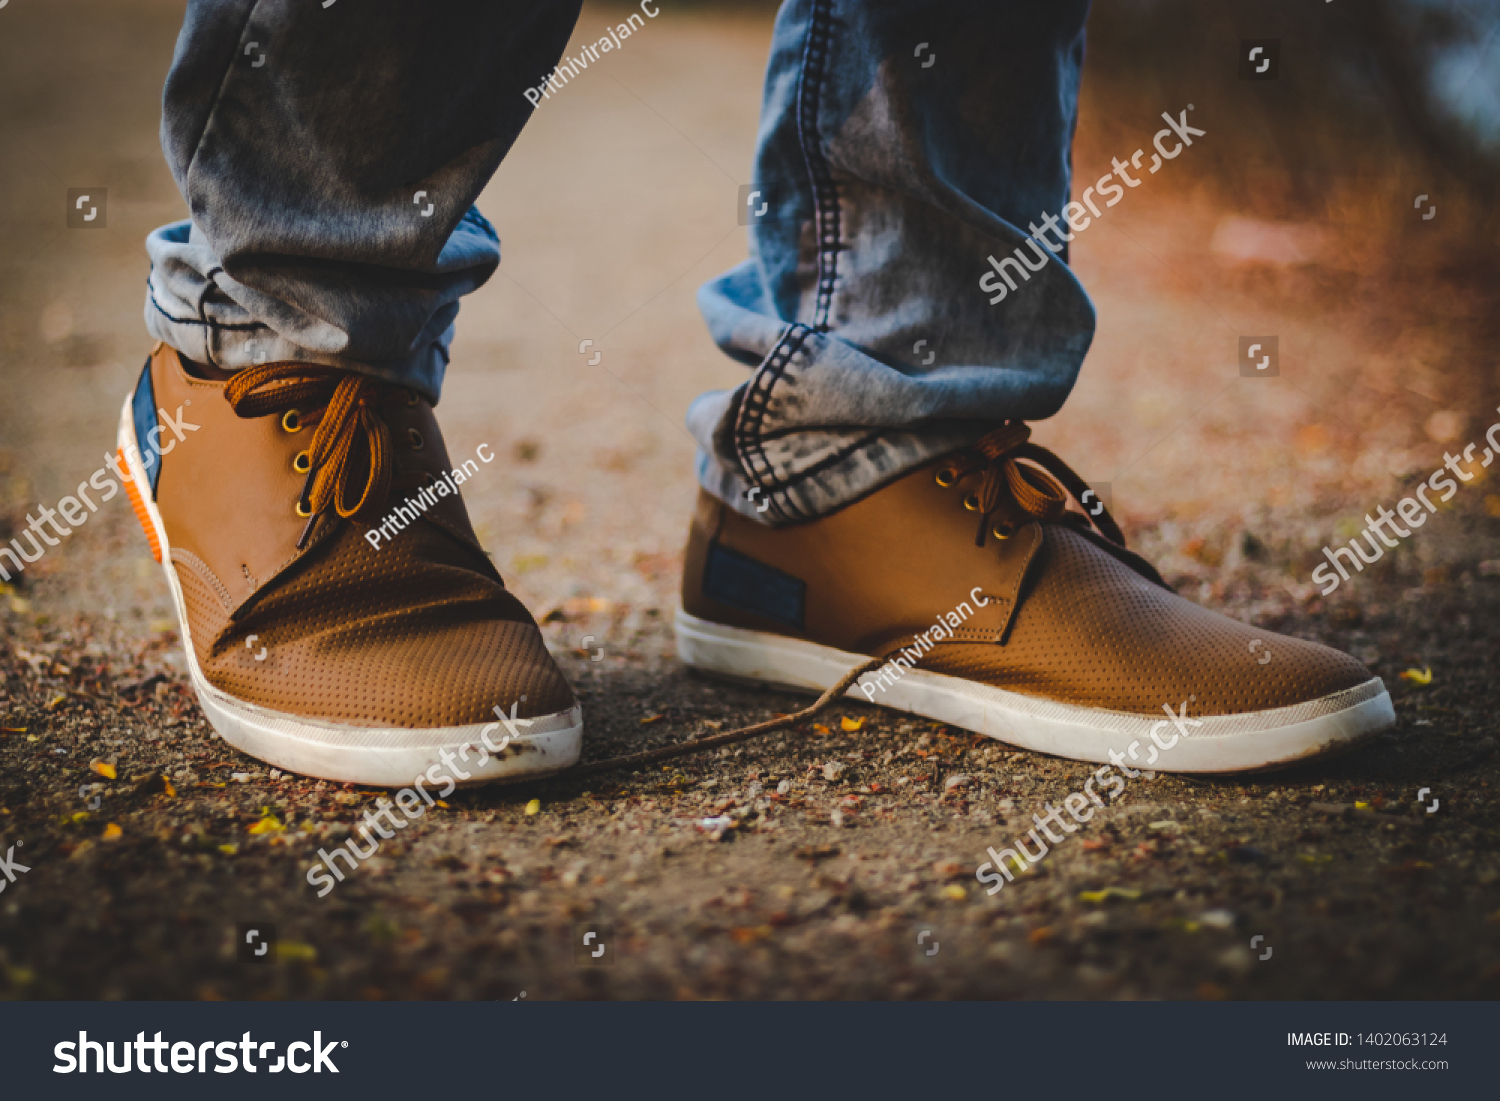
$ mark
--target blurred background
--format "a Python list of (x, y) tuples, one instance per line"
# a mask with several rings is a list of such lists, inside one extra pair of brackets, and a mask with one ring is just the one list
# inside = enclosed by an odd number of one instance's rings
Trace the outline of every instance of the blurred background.
[[(839, 996), (1492, 996), (1500, 979), (1500, 824), (1494, 815), (1500, 484), (1488, 467), (1417, 533), (1325, 601), (1308, 579), (1326, 544), (1343, 542), (1500, 418), (1500, 6), (1490, 0), (1303, 0), (1297, 3), (1105, 0), (1092, 16), (1074, 156), (1076, 181), (1094, 181), (1190, 103), (1201, 138), (1074, 242), (1071, 262), (1098, 309), (1098, 334), (1071, 400), (1036, 436), (1110, 496), (1129, 538), (1188, 597), (1253, 622), (1344, 646), (1387, 680), (1402, 723), (1376, 750), (1317, 771), (1207, 785), (1166, 777), (1143, 789), (1141, 822), (1111, 826), (1116, 846), (1052, 857), (1045, 876), (990, 901), (963, 886), (1009, 814), (1073, 790), (1069, 765), (877, 712), (650, 778), (464, 794), (416, 840), (393, 844), (323, 909), (313, 904), (287, 835), (250, 836), (273, 809), (312, 848), (345, 827), (364, 795), (267, 772), (214, 742), (190, 698), (165, 585), (122, 495), (0, 593), (0, 837), (28, 828), (37, 867), (0, 908), (0, 993), (58, 997), (381, 996)], [(499, 273), (465, 302), (439, 416), (452, 454), (486, 441), (505, 458), (463, 488), (482, 541), (542, 626), (589, 711), (591, 756), (792, 709), (793, 698), (700, 685), (674, 663), (670, 623), (695, 483), (684, 413), (694, 395), (747, 377), (711, 345), (693, 302), (697, 286), (745, 257), (736, 192), (748, 182), (774, 5), (660, 2), (660, 16), (541, 106), (479, 202), (503, 239)], [(97, 469), (113, 446), (119, 406), (149, 349), (142, 322), (148, 231), (187, 214), (158, 148), (159, 98), (184, 6), (181, 0), (9, 0), (0, 18), (0, 540)], [(590, 985), (544, 930), (608, 910), (637, 938), (636, 962)], [(1348, 823), (1323, 829), (1317, 806), (1397, 806), (1439, 783), (1457, 824), (1431, 842)], [(235, 971), (225, 929), (270, 907), (301, 962), (262, 981)], [(753, 800), (785, 778), (793, 795), (780, 833), (716, 847), (689, 822)], [(118, 803), (119, 841), (74, 798), (90, 758), (112, 753), (148, 778)], [(894, 948), (917, 919), (944, 922), (942, 967)], [(1274, 335), (1277, 377), (1241, 377), (1240, 337)], [(1090, 912), (1078, 895), (1118, 881), (1142, 899), (1122, 917)], [(67, 229), (67, 195), (108, 190), (102, 228)], [(1254, 967), (1241, 937), (1279, 924), (1278, 969)], [(1275, 79), (1246, 79), (1243, 56), (1249, 42), (1276, 43)], [(589, 3), (572, 41), (592, 41), (627, 9)], [(857, 764), (836, 784), (819, 761), (836, 750)], [(1195, 833), (1172, 847), (1168, 814)], [(170, 799), (150, 777), (166, 770), (178, 786)]]
[[(1092, 13), (1074, 176), (1089, 181), (1148, 142), (1162, 112), (1192, 104), (1203, 138), (1075, 243), (1073, 264), (1099, 308), (1098, 337), (1071, 401), (1038, 435), (1092, 481), (1108, 483), (1128, 528), (1178, 576), (1209, 587), (1216, 599), (1299, 600), (1320, 547), (1402, 483), (1490, 424), (1496, 401), (1497, 164), (1500, 160), (1500, 10), (1481, 0), (1282, 4), (1112, 0)], [(505, 476), (474, 484), (468, 501), (502, 569), (532, 605), (584, 598), (640, 607), (667, 600), (693, 490), (683, 412), (693, 395), (746, 377), (711, 346), (692, 302), (696, 286), (745, 255), (734, 199), (749, 173), (772, 4), (683, 3), (539, 110), (480, 202), (503, 236), (501, 272), (465, 304), (442, 416), (452, 446), (503, 445), (514, 459)], [(148, 347), (140, 320), (146, 231), (186, 213), (158, 150), (159, 95), (183, 5), (171, 0), (15, 0), (0, 15), (0, 242), (0, 535), (29, 502), (52, 499), (93, 470), (112, 441), (115, 409)], [(144, 549), (98, 522), (26, 573), (33, 585), (62, 570), (81, 606), (105, 607)], [(1413, 540), (1374, 568), (1419, 579), (1429, 570), (1472, 568), (1482, 551), (1454, 536)], [(1280, 377), (1242, 380), (1236, 367), (1241, 334), (1279, 336)], [(65, 228), (65, 195), (80, 186), (108, 190), (107, 228), (93, 232)], [(1280, 40), (1276, 80), (1242, 79), (1241, 40)], [(1234, 573), (1246, 548), (1269, 548), (1284, 577), (1261, 583)], [(1468, 488), (1454, 509), (1500, 517), (1493, 483)], [(586, 7), (578, 40), (613, 19), (612, 8)], [(592, 368), (576, 349), (587, 338), (604, 357)], [(141, 596), (162, 619), (161, 590)]]

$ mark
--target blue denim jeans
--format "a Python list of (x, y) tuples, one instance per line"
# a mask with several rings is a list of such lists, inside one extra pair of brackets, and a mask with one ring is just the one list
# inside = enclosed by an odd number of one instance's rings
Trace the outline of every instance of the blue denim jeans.
[[(1009, 419), (1044, 419), (1066, 400), (1093, 335), (1094, 308), (1066, 264), (1066, 245), (1031, 228), (1066, 205), (1088, 0), (786, 0), (774, 25), (749, 208), (749, 259), (700, 289), (699, 304), (716, 344), (751, 371), (741, 387), (698, 397), (686, 418), (699, 447), (698, 479), (711, 492), (761, 522), (788, 523), (824, 514)], [(578, 17), (579, 1), (362, 0), (326, 7), (303, 0), (191, 0), (165, 89), (162, 144), (193, 217), (151, 234), (147, 327), (189, 357), (227, 369), (287, 358), (348, 367), (439, 396), (460, 297), (484, 283), (500, 262), (497, 234), (472, 204), (522, 128)], [(1034, 233), (1052, 254), (997, 299), (993, 261), (1025, 245), (1045, 259)], [(670, 14), (669, 0), (643, 0), (636, 22)]]

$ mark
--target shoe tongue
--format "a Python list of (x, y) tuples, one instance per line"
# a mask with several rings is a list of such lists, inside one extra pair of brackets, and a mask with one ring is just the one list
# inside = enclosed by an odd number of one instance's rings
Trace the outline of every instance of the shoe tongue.
[(209, 381), (222, 382), (232, 378), (236, 372), (191, 360), (179, 353), (179, 360), (187, 374), (193, 377)]

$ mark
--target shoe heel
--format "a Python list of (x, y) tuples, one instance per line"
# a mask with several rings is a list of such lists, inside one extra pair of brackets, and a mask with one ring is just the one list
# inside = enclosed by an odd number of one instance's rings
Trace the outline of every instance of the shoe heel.
[[(137, 487), (135, 478), (124, 480), (124, 487), (136, 517), (148, 541), (153, 557), (159, 565), (162, 561), (160, 540), (148, 511)], [(121, 469), (128, 469), (126, 455), (123, 448), (116, 450)]]

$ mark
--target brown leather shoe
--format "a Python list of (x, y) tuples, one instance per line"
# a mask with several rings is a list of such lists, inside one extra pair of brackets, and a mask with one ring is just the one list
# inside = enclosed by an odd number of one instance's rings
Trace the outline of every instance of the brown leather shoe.
[(1357, 660), (1327, 647), (1250, 627), (1175, 596), (1149, 564), (1125, 548), (1117, 526), (1099, 505), (1093, 521), (1066, 506), (1084, 497), (1088, 487), (1053, 454), (1027, 441), (1027, 427), (1010, 423), (963, 451), (913, 471), (854, 504), (810, 522), (776, 529), (756, 523), (701, 492), (687, 547), (677, 638), (681, 660), (707, 673), (820, 691), (872, 656), (890, 659), (877, 674), (866, 674), (849, 695), (961, 727), (1022, 747), (1076, 759), (1177, 772), (1232, 772), (1281, 766), (1340, 748), (1395, 723), (1384, 683)]
[(127, 491), (174, 595), (194, 687), (208, 720), (228, 743), (277, 767), (334, 780), (384, 786), (473, 784), (535, 777), (573, 764), (581, 752), (582, 708), (548, 652), (534, 620), (506, 587), (476, 540), (457, 487), (495, 458), (485, 445), (452, 465), (429, 404), (412, 393), (351, 372), (287, 362), (246, 368), (224, 383), (190, 374), (175, 351), (159, 344), (122, 410), (119, 444)]

